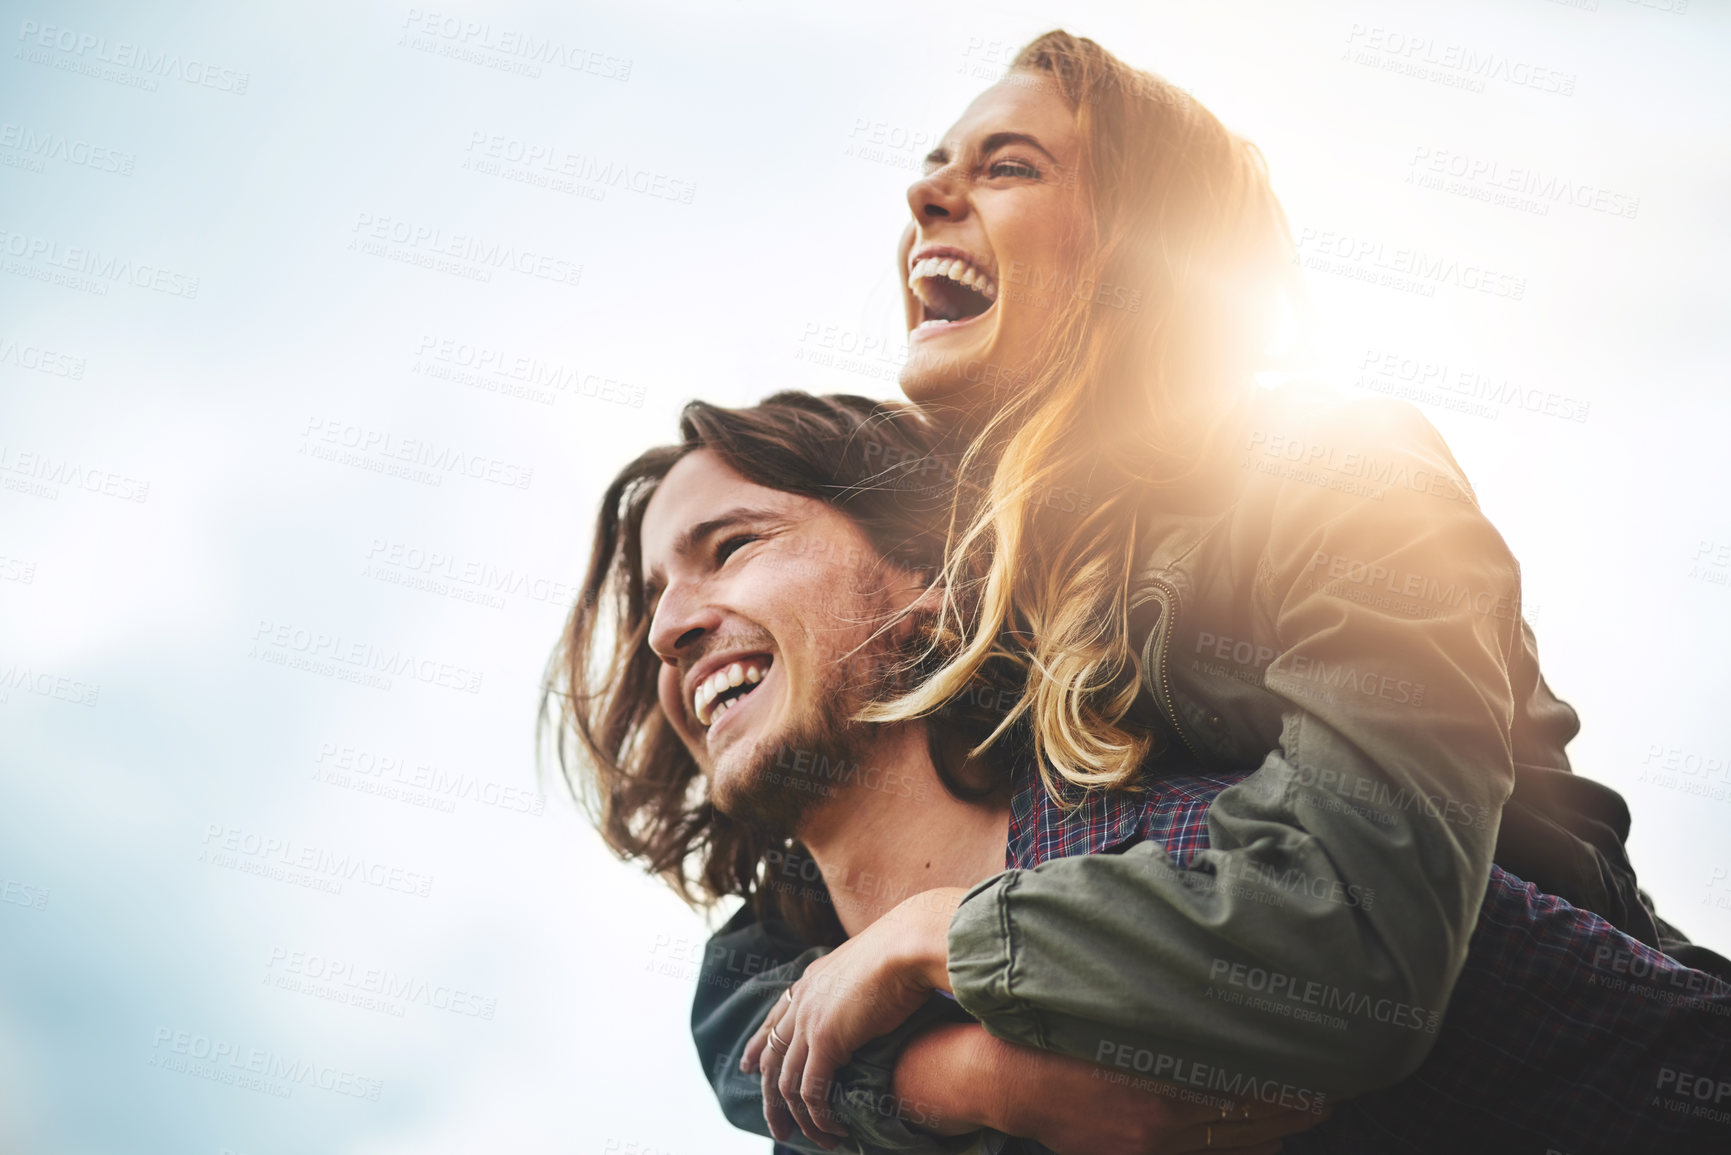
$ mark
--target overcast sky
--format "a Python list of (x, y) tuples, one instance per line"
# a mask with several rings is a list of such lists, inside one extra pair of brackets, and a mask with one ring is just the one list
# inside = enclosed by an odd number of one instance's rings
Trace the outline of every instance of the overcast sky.
[[(891, 258), (918, 158), (1024, 41), (1059, 23), (1184, 86), (1263, 150), (1308, 264), (1331, 374), (1348, 394), (1406, 389), (1443, 432), (1518, 557), (1550, 684), (1583, 715), (1574, 766), (1630, 799), (1633, 859), (1664, 914), (1706, 943), (1731, 952), (1731, 666), (1727, 237), (1727, 5), (1699, 0), (933, 4), (366, 4), (64, 3), (5, 3), (0, 91), (0, 1092), (0, 1151), (348, 1154), (763, 1151), (768, 1144), (730, 1131), (709, 1096), (686, 1032), (702, 919), (606, 851), (563, 794), (534, 778), (533, 721), (543, 667), (579, 574), (600, 488), (638, 450), (669, 439), (684, 400), (745, 402), (782, 387), (892, 395), (901, 341)], [(1403, 250), (1438, 268), (1492, 270), (1495, 292), (1458, 273), (1390, 286), (1375, 282)]]

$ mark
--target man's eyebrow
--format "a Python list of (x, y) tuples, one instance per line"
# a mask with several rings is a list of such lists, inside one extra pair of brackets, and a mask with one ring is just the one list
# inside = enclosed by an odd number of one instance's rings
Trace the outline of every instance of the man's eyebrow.
[[(715, 517), (693, 524), (680, 533), (674, 542), (673, 549), (676, 556), (684, 556), (696, 552), (708, 538), (720, 531), (740, 524), (782, 520), (784, 516), (774, 511), (759, 507), (737, 506)], [(660, 569), (652, 567), (646, 576), (646, 582), (651, 585), (659, 584), (662, 576)]]
[[(1038, 150), (1055, 164), (1060, 162), (1033, 135), (1021, 132), (1006, 131), (989, 134), (981, 144), (981, 155), (988, 155), (1009, 144), (1022, 144)], [(940, 145), (932, 150), (925, 158), (925, 163), (930, 164), (943, 165), (951, 159), (951, 153), (947, 147)]]

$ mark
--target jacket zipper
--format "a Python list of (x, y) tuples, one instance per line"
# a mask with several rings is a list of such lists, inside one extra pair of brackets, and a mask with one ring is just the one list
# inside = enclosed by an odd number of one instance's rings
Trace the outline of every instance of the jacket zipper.
[(1160, 603), (1161, 617), (1155, 628), (1158, 633), (1157, 654), (1154, 663), (1158, 673), (1160, 694), (1156, 695), (1157, 704), (1161, 706), (1169, 723), (1192, 754), (1200, 760), (1203, 756), (1186, 732), (1178, 717), (1171, 691), (1168, 658), (1172, 627), (1174, 623), (1178, 594), (1177, 588), (1161, 578), (1152, 578), (1152, 583), (1162, 594), (1155, 599)]

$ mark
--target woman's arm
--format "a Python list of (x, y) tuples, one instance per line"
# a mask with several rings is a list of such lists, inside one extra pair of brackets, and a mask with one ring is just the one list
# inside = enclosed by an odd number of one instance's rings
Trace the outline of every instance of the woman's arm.
[[(834, 1106), (851, 1131), (846, 1149), (864, 1152), (995, 1152), (1010, 1135), (1032, 1138), (1062, 1155), (1133, 1151), (1185, 1152), (1207, 1148), (1251, 1154), (1274, 1150), (1274, 1140), (1314, 1126), (1328, 1117), (1320, 1102), (1296, 1110), (1280, 1103), (1240, 1102), (1179, 1085), (1113, 1072), (1082, 1061), (997, 1041), (951, 1005), (934, 1004), (887, 1038), (875, 1040), (837, 1073)], [(780, 991), (825, 952), (802, 944), (777, 923), (762, 924), (745, 907), (707, 945), (693, 1013), (693, 1038), (726, 1115), (736, 1127), (767, 1135), (759, 1081), (739, 1069), (740, 1044), (781, 997)], [(781, 1141), (807, 1153), (823, 1149), (792, 1128)]]
[(896, 1064), (894, 1085), (898, 1095), (932, 1101), (952, 1119), (970, 1120), (1008, 1135), (1032, 1139), (1060, 1155), (1170, 1155), (1203, 1150), (1259, 1155), (1278, 1150), (1280, 1138), (1317, 1126), (1330, 1116), (1330, 1108), (1298, 1110), (1200, 1093), (1177, 1084), (1113, 1072), (1094, 1064), (997, 1040), (976, 1024), (945, 1024), (931, 1027), (909, 1040)]
[[(1260, 706), (1274, 702), (1261, 767), (1216, 799), (1208, 817), (1209, 849), (1177, 862), (1158, 844), (1008, 872), (972, 891), (949, 929), (948, 968), (957, 999), (1003, 1038), (1087, 1058), (1218, 1080), (1269, 1081), (1313, 1091), (1352, 1095), (1399, 1081), (1424, 1059), (1458, 973), (1486, 886), (1501, 807), (1514, 779), (1510, 734), (1515, 705), (1509, 672), (1520, 602), (1519, 570), (1435, 432), (1410, 406), (1350, 406), (1285, 436), (1306, 459), (1338, 465), (1263, 472), (1260, 452), (1227, 528), (1178, 566), (1151, 565), (1144, 581), (1155, 613), (1140, 653), (1149, 695), (1199, 748)], [(1453, 592), (1425, 601), (1423, 615), (1403, 613), (1331, 575), (1335, 557), (1398, 586)], [(1275, 443), (1266, 429), (1251, 445)]]

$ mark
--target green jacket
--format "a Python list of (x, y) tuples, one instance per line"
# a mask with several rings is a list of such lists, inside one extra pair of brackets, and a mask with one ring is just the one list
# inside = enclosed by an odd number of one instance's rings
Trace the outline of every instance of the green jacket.
[[(1651, 942), (1654, 934), (1621, 848), (1629, 817), (1614, 793), (1572, 775), (1563, 747), (1579, 728), (1575, 713), (1546, 687), (1521, 605), (1520, 569), (1437, 432), (1412, 405), (1290, 389), (1259, 393), (1234, 415), (1237, 445), (1181, 493), (1163, 495), (1138, 528), (1144, 558), (1133, 584), (1130, 619), (1141, 657), (1141, 718), (1204, 768), (1256, 770), (1212, 805), (1213, 845), (1191, 865), (1234, 884), (1199, 893), (1153, 855), (1129, 853), (1004, 873), (972, 890), (950, 925), (948, 970), (957, 1002), (997, 1037), (1060, 1050), (1076, 1019), (1109, 1025), (1157, 1050), (1222, 1053), (1273, 1077), (1337, 1094), (1357, 1094), (1398, 1081), (1425, 1059), (1433, 1034), (1387, 1031), (1377, 1041), (1223, 1001), (1164, 996), (1207, 987), (1211, 960), (1237, 958), (1417, 1007), (1443, 1011), (1465, 956), (1494, 857), (1513, 872)], [(735, 984), (707, 971), (694, 1007), (693, 1030), (730, 1120), (764, 1134), (755, 1079), (729, 1085), (744, 1043), (802, 962)], [(881, 1104), (898, 1046), (922, 1019), (863, 1050), (837, 1078), (861, 1104)], [(954, 1150), (874, 1108), (845, 1115), (865, 1150)], [(711, 955), (741, 949), (765, 931), (744, 911), (711, 942)], [(1076, 977), (1091, 971), (1141, 975), (1103, 995)], [(1498, 831), (1518, 780), (1536, 784), (1509, 807), (1520, 837), (1499, 848)]]

